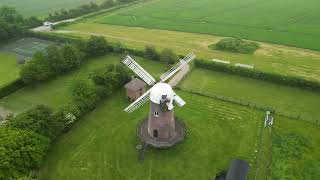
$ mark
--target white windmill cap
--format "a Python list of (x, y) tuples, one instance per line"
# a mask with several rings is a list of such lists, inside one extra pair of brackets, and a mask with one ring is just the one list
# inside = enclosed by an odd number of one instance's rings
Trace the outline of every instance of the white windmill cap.
[(172, 100), (175, 94), (170, 85), (166, 83), (160, 83), (162, 82), (155, 84), (152, 88), (150, 94), (150, 99), (153, 103), (160, 104), (160, 100), (161, 100), (163, 95), (166, 95), (168, 99)]

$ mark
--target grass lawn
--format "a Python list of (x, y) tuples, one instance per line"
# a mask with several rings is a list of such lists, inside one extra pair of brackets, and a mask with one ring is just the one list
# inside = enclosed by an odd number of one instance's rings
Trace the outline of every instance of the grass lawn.
[[(185, 121), (188, 129), (187, 137), (182, 143), (171, 149), (163, 150), (148, 149), (145, 155), (145, 161), (141, 164), (138, 163), (138, 154), (135, 148), (139, 141), (135, 133), (138, 122), (147, 115), (148, 105), (143, 106), (132, 114), (128, 114), (122, 110), (129, 104), (125, 96), (124, 90), (116, 93), (96, 109), (85, 117), (68, 133), (62, 136), (52, 148), (40, 172), (40, 179), (77, 179), (75, 180), (84, 179), (213, 179), (220, 170), (226, 169), (233, 158), (243, 158), (254, 164), (254, 159), (260, 123), (263, 119), (263, 112), (257, 111), (253, 109), (231, 104), (200, 96), (195, 95), (181, 91), (176, 91), (187, 103), (185, 107), (181, 108), (177, 107), (175, 113)], [(254, 166), (250, 173), (250, 178), (254, 173)]]
[(298, 47), (319, 50), (318, 42), (320, 41), (320, 31), (319, 33), (320, 23), (318, 9), (320, 2), (317, 0), (310, 0), (306, 3), (302, 0), (291, 0), (290, 2), (286, 0), (271, 1), (259, 0), (230, 0), (226, 1), (216, 0), (154, 0), (143, 5), (130, 7), (117, 13), (99, 18), (96, 22), (109, 24), (160, 29), (164, 29), (188, 32), (201, 33), (222, 36), (237, 37)]
[(263, 43), (260, 43), (261, 47), (253, 55), (249, 55), (225, 52), (211, 49), (207, 46), (218, 42), (222, 37), (200, 34), (151, 29), (138, 28), (132, 27), (117, 26), (105, 24), (100, 24), (94, 22), (99, 16), (73, 24), (60, 28), (55, 32), (74, 36), (87, 37), (91, 35), (100, 35), (105, 36), (107, 40), (115, 42), (119, 41), (131, 48), (140, 49), (144, 49), (145, 45), (153, 44), (160, 50), (164, 48), (170, 48), (179, 53), (180, 54), (186, 54), (192, 51), (196, 53), (199, 58), (211, 59), (214, 58), (230, 61), (233, 63), (254, 64), (256, 69), (264, 71), (300, 76), (309, 79), (320, 81), (320, 56), (320, 52), (311, 51), (307, 50), (288, 47)]
[(319, 179), (320, 175), (320, 127), (301, 121), (294, 120), (290, 119), (275, 120), (275, 128), (273, 134), (274, 134), (272, 142), (272, 154), (271, 175), (271, 179), (281, 179), (294, 180), (301, 179), (310, 180)]
[[(120, 56), (110, 55), (102, 57), (93, 59), (87, 61), (81, 65), (80, 69), (74, 71), (65, 75), (56, 78), (36, 85), (30, 86), (25, 87), (6, 97), (0, 100), (0, 105), (14, 112), (20, 112), (31, 106), (38, 104), (46, 104), (54, 108), (59, 106), (67, 102), (70, 97), (70, 90), (72, 83), (75, 79), (86, 75), (94, 70), (107, 64), (116, 63), (120, 63)], [(161, 73), (165, 71), (166, 66), (160, 63), (140, 58), (136, 59), (136, 60), (155, 77), (159, 77)]]
[(195, 68), (182, 83), (180, 86), (184, 88), (197, 91), (210, 93), (211, 92), (215, 94), (221, 95), (235, 99), (239, 99), (247, 102), (251, 102), (268, 107), (273, 107), (278, 111), (294, 115), (302, 115), (303, 118), (310, 120), (320, 120), (319, 104), (320, 100), (320, 93), (313, 92), (296, 88), (285, 86), (238, 76), (197, 68)]
[[(87, 0), (57, 0), (53, 1), (47, 0), (23, 0), (25, 1), (17, 0), (0, 0), (0, 6), (4, 5), (16, 8), (21, 14), (28, 17), (31, 16), (45, 16), (49, 14), (59, 10), (63, 8), (66, 9), (71, 8), (75, 8), (83, 4), (86, 4), (90, 2)], [(103, 0), (91, 0), (89, 1), (96, 2), (100, 2)]]
[(3, 53), (0, 53), (0, 88), (13, 81), (19, 78), (19, 66), (17, 62), (17, 58), (15, 55)]

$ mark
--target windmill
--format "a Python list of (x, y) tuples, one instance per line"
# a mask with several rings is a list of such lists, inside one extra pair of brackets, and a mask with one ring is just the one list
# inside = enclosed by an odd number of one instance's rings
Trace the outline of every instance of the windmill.
[(184, 130), (184, 126), (182, 122), (177, 120), (174, 116), (174, 103), (181, 107), (186, 104), (184, 100), (175, 93), (170, 85), (165, 82), (173, 76), (177, 72), (183, 67), (191, 61), (196, 58), (195, 53), (190, 53), (182, 59), (175, 65), (165, 73), (160, 76), (160, 82), (156, 82), (156, 80), (133, 59), (129, 55), (124, 58), (122, 62), (131, 69), (134, 73), (148, 84), (151, 88), (125, 109), (126, 112), (131, 113), (137, 109), (149, 100), (150, 100), (150, 109), (148, 119), (141, 123), (138, 128), (138, 132), (139, 136), (143, 142), (151, 145), (155, 147), (165, 148), (166, 147), (170, 147), (183, 140), (185, 134)]

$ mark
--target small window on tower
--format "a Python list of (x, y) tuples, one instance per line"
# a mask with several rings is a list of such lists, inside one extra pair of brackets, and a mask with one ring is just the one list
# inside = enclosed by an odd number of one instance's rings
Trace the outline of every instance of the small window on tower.
[(159, 115), (158, 111), (155, 111), (154, 114), (154, 116), (159, 117)]

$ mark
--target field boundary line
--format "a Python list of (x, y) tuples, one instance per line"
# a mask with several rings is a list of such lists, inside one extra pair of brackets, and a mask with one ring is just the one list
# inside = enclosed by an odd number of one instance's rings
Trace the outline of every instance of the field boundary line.
[(239, 100), (232, 98), (227, 97), (211, 92), (199, 91), (178, 86), (176, 89), (184, 91), (190, 93), (206, 97), (216, 99), (222, 101), (247, 107), (256, 109), (262, 111), (266, 111), (271, 110), (276, 111), (276, 114), (278, 116), (286, 117), (287, 118), (291, 119), (300, 120), (311, 123), (315, 125), (320, 126), (320, 120), (303, 118), (304, 117), (300, 114), (291, 114), (275, 110), (275, 108), (268, 106), (255, 103), (239, 99)]

